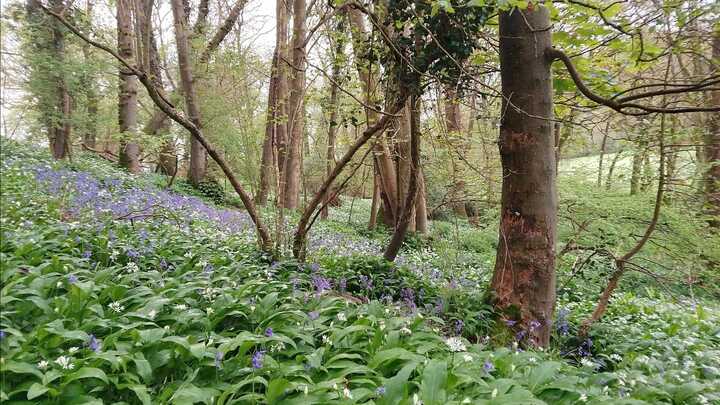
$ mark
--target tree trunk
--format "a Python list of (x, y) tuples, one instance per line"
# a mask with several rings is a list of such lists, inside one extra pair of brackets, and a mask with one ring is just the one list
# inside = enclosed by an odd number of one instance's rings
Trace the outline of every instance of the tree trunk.
[[(122, 134), (122, 139), (120, 146), (119, 163), (133, 174), (141, 171), (139, 159), (140, 151), (139, 145), (134, 140), (137, 128), (138, 105), (137, 78), (122, 65), (119, 69), (119, 100), (118, 109), (119, 129)], [(117, 0), (117, 20), (118, 54), (126, 60), (134, 64), (134, 38), (132, 18), (132, 0)]]
[(632, 169), (630, 181), (630, 195), (635, 195), (640, 191), (641, 187), (641, 174), (643, 159), (643, 154), (641, 150), (636, 150), (633, 155), (632, 165)]
[[(83, 131), (83, 143), (91, 148), (95, 148), (96, 144), (98, 116), (98, 106), (99, 102), (96, 87), (96, 76), (90, 66), (92, 66), (92, 59), (91, 48), (89, 44), (84, 44), (82, 47), (83, 58), (91, 73), (86, 72), (82, 80), (85, 92), (87, 105), (86, 106), (87, 121), (84, 126)], [(93, 1), (87, 0), (86, 5), (85, 17), (89, 24), (91, 24), (92, 16)]]
[(609, 167), (605, 186), (607, 190), (610, 190), (612, 186), (612, 181), (615, 168), (617, 163), (622, 155), (623, 149), (619, 149), (615, 154), (613, 158)]
[(450, 154), (452, 169), (452, 188), (448, 194), (451, 201), (450, 205), (456, 215), (465, 218), (467, 217), (467, 212), (465, 208), (465, 182), (462, 167), (463, 162), (458, 158), (458, 154), (464, 154), (462, 135), (463, 134), (462, 121), (459, 101), (453, 88), (446, 88), (446, 98), (444, 104), (445, 115), (444, 119), (448, 138), (448, 148), (450, 148)]
[(606, 126), (605, 131), (604, 131), (601, 143), (600, 153), (599, 158), (598, 167), (597, 186), (600, 187), (602, 186), (603, 167), (604, 157), (605, 157), (607, 141), (610, 124), (609, 117)]
[[(515, 328), (526, 331), (529, 343), (540, 346), (548, 346), (555, 302), (555, 253), (557, 210), (556, 170), (552, 126), (552, 84), (549, 58), (544, 53), (551, 48), (551, 35), (549, 13), (544, 6), (534, 6), (523, 10), (503, 11), (500, 15), (500, 55), (503, 102), (499, 144), (503, 173), (500, 232), (495, 267), (491, 285), (493, 304), (509, 318), (517, 321)], [(511, 100), (513, 107), (509, 106), (507, 100)]]
[[(71, 130), (70, 118), (71, 110), (70, 98), (62, 67), (65, 57), (65, 44), (64, 31), (60, 23), (53, 21), (52, 26), (52, 56), (57, 64), (58, 68), (55, 74), (56, 83), (55, 102), (56, 117), (51, 120), (51, 125), (48, 132), (50, 139), (51, 152), (55, 159), (64, 159), (69, 155)], [(64, 0), (52, 0), (51, 6), (55, 12), (62, 12), (65, 8)]]
[[(338, 40), (335, 51), (335, 62), (333, 63), (329, 105), (330, 113), (328, 120), (329, 123), (326, 153), (326, 177), (329, 177), (335, 164), (335, 145), (338, 127), (338, 108), (339, 110), (338, 99), (339, 91), (338, 84), (341, 78), (341, 67), (338, 59), (340, 54), (343, 52), (344, 44)], [(329, 192), (324, 201), (324, 207), (321, 214), (321, 219), (327, 219), (329, 214), (328, 209), (330, 196)]]
[(289, 132), (289, 145), (286, 158), (285, 175), (284, 208), (291, 209), (298, 209), (301, 182), (302, 152), (304, 133), (304, 123), (305, 107), (304, 103), (305, 77), (304, 68), (305, 64), (306, 10), (306, 0), (293, 0), (293, 45), (292, 54), (293, 72), (290, 91), (289, 114), (289, 121), (291, 128)]
[[(368, 34), (365, 29), (362, 12), (354, 8), (350, 8), (347, 13), (351, 28), (353, 47), (358, 74), (364, 95), (365, 109), (368, 127), (377, 122), (377, 113), (372, 109), (378, 107), (377, 96), (377, 69), (373, 69), (372, 62), (368, 62), (369, 42)], [(388, 145), (384, 137), (379, 137), (373, 144), (376, 171), (381, 191), (382, 213), (383, 222), (388, 226), (394, 226), (399, 208), (396, 197), (398, 193), (397, 174)]]
[(416, 212), (415, 224), (417, 233), (424, 234), (428, 233), (428, 218), (426, 194), (425, 182), (422, 167), (418, 168), (418, 193), (415, 204)]
[(277, 46), (273, 58), (268, 93), (268, 105), (266, 114), (265, 133), (265, 137), (263, 142), (259, 184), (255, 199), (256, 203), (260, 205), (265, 205), (267, 201), (273, 179), (275, 156), (274, 146), (275, 130), (277, 118), (276, 110), (278, 105), (277, 101), (278, 93), (277, 89), (278, 63), (279, 56)]
[[(705, 161), (708, 167), (705, 177), (705, 201), (707, 208), (707, 212), (710, 216), (710, 225), (716, 229), (720, 229), (720, 113), (709, 113), (711, 114), (708, 120), (708, 130), (706, 134), (705, 145)], [(716, 31), (713, 40), (713, 53), (712, 53), (715, 71), (720, 70), (720, 32)], [(710, 97), (711, 105), (720, 106), (720, 90), (713, 90)]]
[(408, 189), (398, 217), (394, 232), (383, 256), (387, 261), (394, 261), (402, 245), (411, 222), (415, 222), (415, 203), (418, 192), (418, 188), (420, 168), (419, 160), (420, 148), (420, 127), (419, 97), (411, 95), (409, 105), (406, 104), (405, 110), (407, 114), (403, 114), (402, 120), (405, 115), (409, 115), (410, 133), (410, 165)]

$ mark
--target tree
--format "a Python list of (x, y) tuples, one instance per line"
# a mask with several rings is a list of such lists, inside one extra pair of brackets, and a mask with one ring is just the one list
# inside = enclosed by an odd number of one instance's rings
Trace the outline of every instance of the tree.
[(502, 117), (500, 127), (499, 147), (503, 171), (503, 181), (501, 199), (501, 215), (496, 262), (491, 284), (492, 301), (514, 325), (515, 329), (527, 334), (527, 339), (535, 345), (546, 346), (549, 342), (555, 299), (555, 251), (557, 216), (557, 200), (554, 144), (552, 134), (552, 95), (551, 62), (542, 50), (551, 49), (550, 15), (546, 7), (536, 6), (521, 10), (505, 10), (500, 13), (500, 62), (502, 86)]
[[(132, 173), (140, 173), (140, 147), (135, 140), (138, 122), (138, 107), (137, 78), (121, 64), (119, 68), (118, 116), (119, 130), (122, 136), (122, 140), (120, 144), (120, 164)], [(133, 23), (132, 16), (132, 0), (117, 0), (117, 37), (119, 55), (130, 63), (135, 63)]]
[(296, 209), (299, 202), (302, 166), (305, 114), (305, 104), (304, 100), (305, 86), (305, 77), (304, 68), (305, 64), (306, 20), (306, 0), (293, 0), (292, 71), (292, 78), (290, 87), (289, 110), (289, 128), (288, 133), (289, 139), (287, 153), (285, 157), (284, 172), (284, 180), (283, 207), (287, 209)]
[[(708, 213), (711, 217), (710, 224), (713, 228), (720, 229), (720, 113), (712, 113), (708, 120), (708, 129), (705, 139), (705, 161), (708, 166), (705, 178), (705, 198), (708, 209)], [(716, 26), (716, 30), (712, 44), (712, 61), (715, 72), (720, 72), (720, 27)], [(711, 95), (710, 100), (712, 105), (720, 106), (720, 90), (716, 89), (711, 91)]]

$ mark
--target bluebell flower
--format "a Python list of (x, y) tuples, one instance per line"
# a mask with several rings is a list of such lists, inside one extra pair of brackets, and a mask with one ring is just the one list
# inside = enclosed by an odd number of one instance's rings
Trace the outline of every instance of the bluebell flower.
[(520, 330), (522, 331), (517, 332), (515, 336), (515, 340), (519, 342), (520, 341), (521, 341), (526, 337), (527, 333), (525, 330)]
[(0, 330), (0, 340), (3, 340), (6, 336), (6, 332), (4, 330)]
[(139, 258), (140, 257), (140, 253), (137, 251), (133, 249), (128, 249), (126, 252), (126, 254), (130, 259), (135, 260)]
[(83, 252), (82, 257), (86, 259), (87, 259), (91, 258), (92, 254), (92, 252), (88, 250), (87, 250)]
[(345, 278), (341, 278), (338, 283), (338, 287), (341, 292), (345, 292), (347, 288), (347, 281)]
[(217, 351), (215, 355), (215, 367), (219, 369), (222, 367), (222, 361), (224, 357), (224, 353), (220, 351)]
[(386, 391), (386, 388), (383, 386), (381, 386), (377, 388), (375, 392), (377, 396), (384, 396)]
[(92, 333), (89, 337), (88, 345), (89, 349), (95, 352), (99, 352), (101, 349), (101, 343)]
[(72, 274), (68, 276), (68, 282), (71, 284), (73, 284), (77, 282), (78, 280), (77, 276), (76, 276), (73, 274)]
[(317, 263), (313, 263), (310, 265), (310, 269), (314, 272), (318, 272), (320, 268), (320, 265)]
[(488, 360), (484, 362), (483, 368), (485, 372), (489, 373), (495, 370), (495, 367), (493, 363), (489, 360)]
[(209, 274), (213, 272), (214, 271), (214, 267), (212, 264), (208, 263), (206, 263), (203, 269), (204, 273)]
[(311, 311), (313, 312), (309, 312), (308, 315), (311, 320), (315, 320), (319, 318), (319, 312), (317, 311)]
[(455, 320), (454, 325), (454, 330), (456, 335), (461, 335), (464, 328), (464, 322), (461, 320)]
[(263, 366), (263, 362), (265, 350), (261, 350), (259, 351), (255, 351), (253, 355), (251, 360), (253, 368), (258, 369), (262, 368)]
[(507, 319), (509, 320), (505, 320), (505, 322), (508, 327), (512, 327), (517, 324), (517, 321), (515, 320)]
[(167, 262), (163, 257), (160, 261), (159, 265), (162, 270), (166, 270), (169, 267)]
[(264, 333), (266, 337), (272, 337), (274, 335), (272, 327), (267, 327)]
[(315, 286), (316, 294), (317, 296), (321, 295), (324, 291), (332, 289), (331, 288), (331, 284), (329, 280), (323, 277), (319, 276), (314, 276), (312, 277), (314, 288)]

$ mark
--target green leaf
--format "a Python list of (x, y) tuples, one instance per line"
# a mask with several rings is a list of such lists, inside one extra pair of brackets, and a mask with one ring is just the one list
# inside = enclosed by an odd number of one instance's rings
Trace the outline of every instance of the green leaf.
[(67, 384), (73, 381), (81, 379), (90, 378), (96, 378), (102, 381), (107, 384), (108, 380), (107, 376), (105, 372), (99, 369), (90, 367), (83, 367), (71, 375), (65, 380), (64, 384)]
[(49, 390), (49, 388), (44, 386), (43, 385), (38, 383), (33, 383), (30, 387), (27, 393), (27, 399), (30, 400), (34, 399), (40, 396), (41, 396)]
[(420, 390), (421, 397), (425, 405), (441, 405), (446, 403), (446, 390), (445, 390), (447, 379), (447, 364), (445, 361), (437, 360), (433, 360), (428, 363), (424, 370)]
[(393, 405), (397, 404), (402, 400), (406, 398), (408, 385), (407, 383), (410, 375), (417, 366), (418, 363), (413, 362), (405, 366), (393, 377), (388, 380), (385, 385), (385, 394), (377, 400), (378, 405)]
[(291, 383), (285, 379), (277, 379), (275, 380), (271, 380), (266, 391), (266, 399), (268, 404), (275, 404), (284, 394), (286, 389), (290, 387)]

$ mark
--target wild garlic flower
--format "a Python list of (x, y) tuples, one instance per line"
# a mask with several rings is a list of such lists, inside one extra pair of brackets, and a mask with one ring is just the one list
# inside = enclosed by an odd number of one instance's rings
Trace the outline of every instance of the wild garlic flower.
[(124, 311), (125, 307), (118, 302), (116, 301), (108, 305), (109, 308), (113, 311), (117, 313), (122, 313), (120, 312)]
[(156, 317), (157, 313), (157, 311), (153, 309), (154, 310), (149, 311), (147, 315), (148, 318), (152, 320)]
[(126, 267), (127, 272), (130, 273), (136, 273), (140, 270), (139, 269), (138, 265), (134, 262), (129, 262)]
[(400, 334), (405, 335), (411, 335), (412, 333), (412, 332), (409, 328), (405, 327), (404, 327), (399, 330)]
[(46, 360), (42, 360), (37, 364), (37, 368), (41, 370), (46, 370), (49, 364)]
[(346, 321), (347, 319), (346, 314), (343, 312), (339, 312), (337, 315), (337, 319), (340, 321)]
[(463, 352), (467, 350), (465, 345), (460, 338), (456, 337), (451, 337), (445, 340), (445, 342), (451, 352)]
[(72, 370), (74, 368), (74, 364), (71, 363), (72, 359), (71, 357), (65, 356), (59, 356), (55, 361), (56, 365), (57, 364), (64, 369), (68, 370)]

